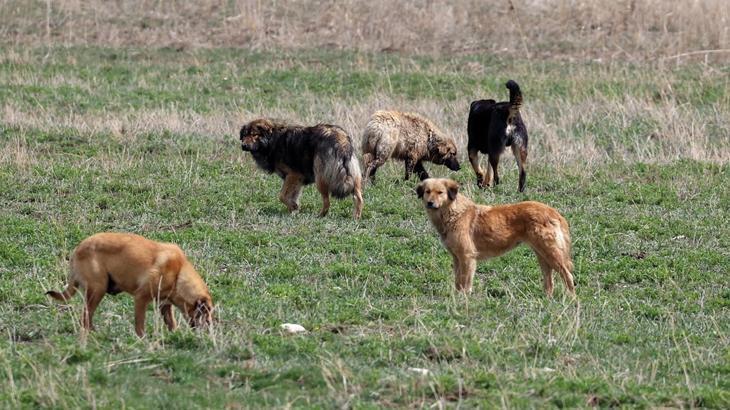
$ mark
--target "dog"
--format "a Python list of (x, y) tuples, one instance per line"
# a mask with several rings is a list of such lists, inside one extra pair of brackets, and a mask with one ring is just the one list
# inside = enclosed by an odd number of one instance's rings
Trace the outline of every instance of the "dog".
[(365, 171), (364, 178), (374, 180), (377, 169), (385, 163), (390, 157), (405, 161), (405, 181), (415, 171), (421, 181), (430, 177), (421, 162), (430, 161), (434, 163), (444, 165), (451, 170), (458, 171), (460, 167), (457, 157), (457, 146), (453, 139), (447, 136), (429, 120), (417, 114), (394, 111), (376, 111), (366, 125), (362, 140), (363, 159)]
[[(471, 102), (468, 120), (468, 139), (467, 148), (469, 160), (477, 176), (477, 183), (480, 188), (491, 185), (493, 180), (495, 185), (499, 184), (498, 163), (501, 155), (506, 147), (511, 146), (514, 155), (519, 169), (519, 179), (518, 188), (519, 192), (524, 192), (526, 180), (526, 173), (525, 168), (528, 151), (528, 133), (519, 111), (523, 100), (519, 85), (514, 80), (510, 80), (505, 84), (509, 90), (510, 98), (509, 102), (497, 102), (491, 99)], [(479, 152), (487, 154), (490, 168), (487, 168), (487, 177), (479, 164)]]
[(245, 124), (240, 131), (241, 150), (251, 153), (258, 167), (268, 173), (275, 173), (285, 180), (278, 199), (287, 206), (289, 213), (299, 210), (299, 199), (303, 186), (315, 183), (324, 203), (319, 215), (323, 217), (327, 215), (330, 205), (330, 194), (337, 198), (353, 195), (354, 203), (354, 218), (359, 219), (363, 208), (362, 181), (359, 163), (355, 155), (351, 138), (343, 129), (335, 125), (321, 124), (309, 127), (290, 125), (270, 119), (258, 119)]
[(82, 328), (93, 331), (93, 315), (105, 294), (115, 295), (121, 292), (129, 293), (134, 297), (135, 309), (135, 330), (138, 337), (143, 337), (146, 310), (150, 302), (157, 301), (165, 324), (170, 331), (177, 328), (171, 306), (179, 308), (187, 318), (191, 327), (206, 327), (212, 322), (213, 302), (208, 288), (180, 248), (176, 244), (156, 242), (135, 234), (106, 232), (93, 235), (82, 241), (75, 249), (70, 259), (70, 271), (67, 288), (63, 292), (47, 291), (47, 295), (59, 301), (66, 302), (81, 288), (85, 290), (85, 305), (81, 320)]
[(546, 294), (551, 298), (553, 291), (552, 271), (557, 271), (561, 276), (568, 291), (574, 296), (573, 265), (571, 258), (571, 240), (567, 221), (558, 211), (542, 203), (530, 201), (513, 204), (492, 206), (478, 205), (460, 193), (458, 183), (449, 179), (427, 179), (419, 184), (416, 190), (418, 197), (421, 198), (431, 222), (440, 235), (440, 239), (452, 256), (456, 290), (470, 293), (477, 260), (499, 256), (524, 242), (535, 252), (543, 274), (543, 283)]

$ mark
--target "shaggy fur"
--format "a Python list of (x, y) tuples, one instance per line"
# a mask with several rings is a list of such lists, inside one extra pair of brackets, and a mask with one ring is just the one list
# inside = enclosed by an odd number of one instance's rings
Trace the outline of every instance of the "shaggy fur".
[(299, 198), (304, 185), (315, 183), (324, 203), (319, 216), (326, 216), (330, 206), (329, 194), (339, 199), (353, 194), (354, 204), (354, 218), (359, 219), (363, 206), (361, 172), (350, 137), (342, 128), (333, 125), (321, 124), (310, 127), (288, 125), (268, 119), (257, 119), (243, 126), (240, 132), (241, 150), (250, 152), (259, 167), (269, 173), (275, 173), (285, 180), (279, 197), (291, 213), (299, 209)]
[[(506, 147), (511, 146), (514, 155), (519, 169), (519, 192), (524, 192), (526, 177), (525, 166), (527, 158), (528, 138), (527, 130), (519, 111), (522, 104), (522, 95), (518, 84), (511, 80), (505, 83), (510, 92), (510, 102), (496, 102), (492, 100), (479, 100), (471, 103), (468, 121), (468, 142), (467, 147), (470, 162), (477, 176), (477, 184), (482, 187), (491, 185), (493, 179), (495, 185), (499, 184), (498, 165), (500, 156)], [(491, 168), (487, 167), (487, 175), (485, 180), (484, 171), (480, 168), (478, 156), (479, 152), (486, 154)]]
[(428, 174), (424, 168), (422, 162), (427, 161), (447, 166), (451, 170), (458, 171), (460, 167), (457, 158), (457, 148), (453, 139), (448, 137), (429, 120), (416, 114), (393, 111), (377, 111), (371, 118), (366, 127), (362, 140), (363, 159), (365, 170), (364, 179), (370, 178), (374, 179), (377, 169), (385, 163), (390, 157), (405, 161), (405, 180), (409, 179), (411, 173), (415, 171), (421, 180), (428, 178)]
[(524, 242), (535, 252), (543, 274), (544, 290), (548, 296), (552, 296), (553, 290), (552, 271), (557, 271), (561, 276), (568, 291), (574, 295), (573, 266), (571, 259), (571, 240), (567, 221), (554, 209), (542, 203), (529, 201), (515, 204), (492, 206), (478, 205), (459, 193), (459, 184), (449, 179), (427, 179), (417, 186), (417, 195), (421, 198), (433, 225), (439, 233), (441, 241), (452, 255), (456, 289), (460, 291), (471, 292), (473, 277), (478, 259), (484, 259), (501, 255)]
[(176, 325), (172, 310), (173, 304), (187, 316), (192, 327), (205, 326), (211, 323), (213, 304), (208, 288), (180, 248), (175, 244), (155, 242), (138, 235), (123, 233), (98, 233), (82, 241), (74, 251), (70, 260), (70, 273), (68, 277), (68, 286), (63, 292), (49, 291), (46, 294), (60, 301), (68, 301), (80, 287), (85, 290), (85, 305), (81, 320), (82, 327), (88, 330), (93, 330), (93, 314), (106, 293), (113, 295), (123, 292), (131, 294), (135, 302), (135, 329), (138, 336), (143, 337), (146, 310), (150, 302), (154, 300), (158, 303), (165, 323), (170, 330), (174, 330)]

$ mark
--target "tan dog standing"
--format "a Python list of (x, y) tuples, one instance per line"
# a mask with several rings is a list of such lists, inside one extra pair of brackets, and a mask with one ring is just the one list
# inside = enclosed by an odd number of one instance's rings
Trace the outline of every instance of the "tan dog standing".
[(67, 288), (63, 292), (49, 291), (48, 295), (60, 301), (68, 301), (76, 292), (77, 288), (83, 288), (85, 292), (85, 305), (81, 321), (82, 326), (89, 331), (93, 329), (92, 319), (96, 309), (105, 294), (115, 294), (126, 292), (132, 295), (135, 301), (135, 329), (138, 336), (143, 336), (146, 310), (150, 302), (154, 300), (159, 303), (161, 314), (168, 329), (174, 330), (176, 325), (172, 309), (173, 304), (184, 313), (192, 327), (206, 326), (212, 322), (212, 300), (207, 286), (177, 245), (152, 241), (141, 236), (127, 233), (99, 233), (89, 237), (81, 242), (74, 251), (70, 260), (70, 271)]
[(552, 296), (553, 290), (552, 271), (557, 271), (561, 276), (568, 291), (574, 295), (573, 266), (570, 254), (571, 250), (571, 240), (567, 221), (554, 209), (542, 203), (530, 201), (513, 204), (492, 206), (478, 205), (458, 192), (459, 186), (457, 182), (449, 179), (427, 179), (417, 186), (418, 197), (422, 199), (431, 222), (439, 233), (441, 241), (452, 255), (456, 290), (470, 293), (477, 260), (500, 256), (523, 242), (530, 246), (535, 253), (543, 273), (544, 290), (548, 296)]

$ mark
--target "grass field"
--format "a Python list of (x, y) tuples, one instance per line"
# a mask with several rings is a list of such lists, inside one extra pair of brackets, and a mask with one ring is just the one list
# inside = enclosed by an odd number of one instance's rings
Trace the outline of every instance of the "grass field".
[[(423, 57), (331, 51), (245, 52), (234, 48), (177, 52), (173, 49), (4, 47), (0, 51), (0, 405), (4, 407), (184, 408), (327, 407), (583, 407), (730, 407), (730, 173), (730, 88), (728, 67), (684, 66), (671, 70), (650, 65), (539, 62), (471, 56)], [(531, 142), (526, 194), (517, 194), (517, 172), (509, 154), (502, 162), (503, 185), (479, 191), (465, 157), (459, 173), (428, 164), (432, 175), (451, 176), (463, 184), (463, 193), (484, 204), (538, 199), (560, 210), (569, 219), (574, 242), (578, 302), (563, 297), (561, 282), (552, 301), (544, 298), (537, 261), (525, 247), (478, 265), (474, 294), (466, 297), (453, 293), (450, 262), (414, 193), (415, 181), (403, 182), (401, 164), (386, 165), (375, 186), (366, 186), (363, 219), (351, 220), (351, 200), (334, 202), (328, 218), (316, 218), (321, 201), (313, 186), (305, 190), (299, 215), (289, 216), (277, 199), (280, 179), (263, 174), (238, 147), (236, 131), (242, 122), (264, 114), (307, 123), (322, 121), (342, 124), (357, 141), (369, 114), (377, 108), (404, 108), (428, 114), (464, 147), (467, 106), (473, 98), (507, 97), (503, 84), (509, 77), (519, 81), (525, 93), (525, 114)], [(129, 231), (181, 245), (210, 285), (220, 321), (211, 332), (165, 331), (157, 315), (148, 314), (148, 335), (142, 340), (134, 336), (132, 299), (123, 295), (105, 298), (96, 317), (97, 332), (79, 338), (80, 297), (67, 308), (51, 302), (43, 294), (64, 284), (70, 252), (83, 237), (104, 230)], [(280, 323), (302, 323), (310, 332), (294, 336), (281, 334)]]

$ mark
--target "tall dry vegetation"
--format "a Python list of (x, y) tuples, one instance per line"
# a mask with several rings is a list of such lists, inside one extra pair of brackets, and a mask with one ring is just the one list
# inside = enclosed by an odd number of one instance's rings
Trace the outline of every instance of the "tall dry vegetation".
[(0, 41), (6, 44), (79, 44), (117, 46), (240, 47), (260, 49), (327, 47), (378, 51), (382, 50), (423, 53), (485, 52), (511, 54), (534, 58), (585, 58), (638, 61), (666, 57), (699, 58), (711, 61), (726, 61), (730, 56), (730, 5), (727, 0), (503, 0), (456, 0), (447, 2), (428, 0), (341, 0), (323, 1), (311, 0), (289, 1), (232, 0), (223, 2), (216, 0), (189, 1), (185, 0), (118, 0), (113, 2), (101, 0), (0, 0)]

